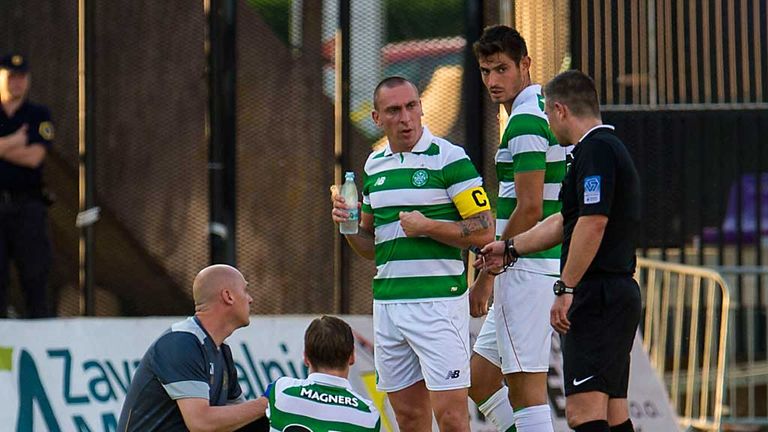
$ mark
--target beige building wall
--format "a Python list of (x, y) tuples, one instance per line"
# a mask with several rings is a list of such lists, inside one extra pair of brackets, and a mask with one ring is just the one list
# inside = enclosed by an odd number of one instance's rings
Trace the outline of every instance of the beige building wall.
[[(558, 73), (571, 68), (570, 37), (570, 17), (569, 2), (565, 0), (545, 0), (527, 1), (501, 0), (499, 4), (499, 11), (500, 23), (511, 26), (517, 29), (526, 41), (529, 53), (532, 59), (531, 74), (532, 82), (544, 85)], [(508, 117), (503, 107), (499, 107), (499, 121), (501, 125), (505, 124)], [(503, 127), (499, 127), (500, 139), (503, 134)]]
[(544, 84), (554, 77), (559, 71), (570, 69), (569, 6), (568, 0), (539, 0), (535, 1), (514, 1), (514, 26), (526, 40), (528, 46), (529, 54), (532, 58), (531, 77), (533, 82)]
[(535, 1), (523, 0), (519, 1), (509, 0), (501, 0), (499, 4), (499, 14), (501, 23), (516, 28), (525, 39), (528, 46), (528, 52), (533, 60), (531, 68), (531, 79), (536, 83), (544, 84), (560, 72), (569, 69), (571, 65), (570, 40), (570, 6), (568, 0), (539, 0)]

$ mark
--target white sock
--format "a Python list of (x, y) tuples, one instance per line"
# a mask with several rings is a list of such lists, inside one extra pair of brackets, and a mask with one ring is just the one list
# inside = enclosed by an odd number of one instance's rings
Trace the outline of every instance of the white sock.
[(508, 388), (503, 385), (500, 389), (484, 402), (477, 407), (482, 414), (496, 426), (497, 430), (501, 432), (515, 431), (514, 418), (514, 413), (508, 399)]
[(545, 404), (521, 409), (514, 413), (516, 427), (518, 432), (553, 432), (553, 426), (551, 418), (551, 410), (549, 406)]

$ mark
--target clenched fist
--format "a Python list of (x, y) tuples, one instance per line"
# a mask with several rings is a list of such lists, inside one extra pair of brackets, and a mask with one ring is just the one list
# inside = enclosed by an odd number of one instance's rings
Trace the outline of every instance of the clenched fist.
[(414, 237), (426, 235), (430, 224), (431, 220), (427, 218), (419, 211), (401, 211), (399, 214), (400, 224), (407, 237)]

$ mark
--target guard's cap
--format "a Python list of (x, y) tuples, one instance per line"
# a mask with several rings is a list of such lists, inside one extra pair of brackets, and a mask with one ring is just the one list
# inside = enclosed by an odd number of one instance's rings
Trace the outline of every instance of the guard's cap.
[(0, 58), (0, 69), (6, 69), (17, 72), (29, 72), (29, 65), (26, 57), (18, 53), (10, 53)]

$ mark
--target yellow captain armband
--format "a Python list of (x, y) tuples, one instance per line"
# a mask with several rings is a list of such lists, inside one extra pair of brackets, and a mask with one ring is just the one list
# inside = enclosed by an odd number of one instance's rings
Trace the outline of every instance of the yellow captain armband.
[(478, 186), (464, 191), (460, 193), (452, 199), (462, 218), (465, 219), (483, 211), (490, 210), (490, 203), (486, 194), (482, 187)]

